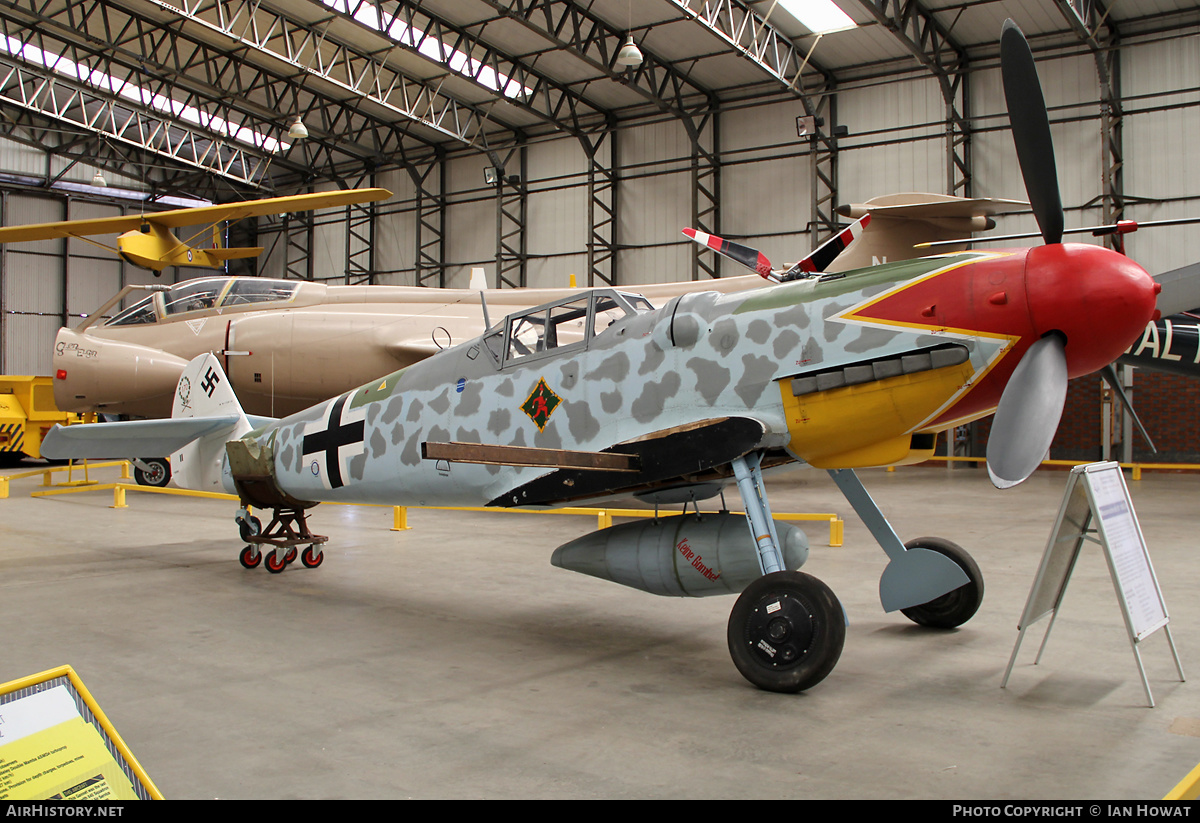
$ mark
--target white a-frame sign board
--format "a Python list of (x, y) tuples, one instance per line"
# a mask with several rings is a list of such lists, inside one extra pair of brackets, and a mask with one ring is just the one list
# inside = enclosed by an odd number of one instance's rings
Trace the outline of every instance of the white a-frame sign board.
[(1053, 615), (1034, 664), (1040, 661), (1072, 571), (1085, 541), (1099, 543), (1103, 548), (1120, 605), (1145, 693), (1152, 708), (1154, 703), (1138, 648), (1140, 642), (1160, 628), (1164, 630), (1181, 681), (1185, 679), (1169, 627), (1169, 618), (1125, 481), (1118, 463), (1102, 462), (1075, 467), (1071, 472), (1059, 511), (1019, 625), (1019, 634), (1001, 685), (1006, 686), (1026, 630), (1034, 623), (1049, 614)]

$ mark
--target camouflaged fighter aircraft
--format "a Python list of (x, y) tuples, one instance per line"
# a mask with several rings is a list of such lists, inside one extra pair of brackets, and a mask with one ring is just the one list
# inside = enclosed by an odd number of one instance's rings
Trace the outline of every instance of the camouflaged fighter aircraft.
[[(857, 478), (854, 468), (920, 461), (931, 455), (937, 432), (995, 412), (987, 457), (989, 475), (1000, 488), (1020, 483), (1037, 467), (1057, 429), (1068, 378), (1092, 372), (1120, 356), (1156, 314), (1157, 283), (1127, 257), (1097, 246), (1061, 244), (1062, 221), (1047, 120), (1027, 43), (1010, 20), (1002, 38), (1005, 84), (1020, 159), (1045, 243), (1035, 248), (950, 254), (832, 274), (811, 274), (743, 293), (684, 293), (656, 309), (643, 297), (609, 289), (588, 290), (510, 315), (480, 336), (281, 420), (250, 419), (242, 411), (217, 358), (206, 354), (190, 362), (176, 388), (173, 419), (54, 428), (42, 449), (54, 457), (107, 457), (152, 448), (174, 454), (181, 484), (239, 494), (243, 565), (282, 572), (300, 544), (305, 567), (320, 565), (325, 538), (309, 532), (305, 511), (317, 502), (516, 506), (555, 505), (633, 495), (663, 503), (706, 499), (735, 483), (747, 512), (683, 516), (612, 527), (558, 547), (551, 559), (557, 565), (667, 596), (739, 593), (727, 626), (730, 652), (740, 673), (760, 688), (788, 693), (810, 688), (830, 674), (846, 636), (843, 611), (834, 594), (816, 578), (796, 570), (808, 553), (802, 531), (772, 520), (762, 470), (791, 463), (826, 469), (890, 558), (879, 585), (883, 605), (925, 625), (955, 627), (976, 613), (984, 582), (971, 556), (953, 543), (929, 537), (903, 544)], [(274, 512), (265, 530), (246, 506)]]

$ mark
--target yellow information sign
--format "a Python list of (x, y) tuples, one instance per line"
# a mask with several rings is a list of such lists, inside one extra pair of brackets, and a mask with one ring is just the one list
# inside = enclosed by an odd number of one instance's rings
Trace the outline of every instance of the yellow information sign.
[(162, 799), (158, 792), (70, 667), (64, 667), (0, 686), (0, 800), (60, 800), (64, 801)]

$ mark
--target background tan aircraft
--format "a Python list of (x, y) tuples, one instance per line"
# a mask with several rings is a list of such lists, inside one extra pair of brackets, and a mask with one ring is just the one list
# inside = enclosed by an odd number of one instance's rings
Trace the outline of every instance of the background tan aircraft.
[[(343, 286), (291, 280), (216, 277), (188, 280), (171, 287), (128, 287), (75, 329), (61, 329), (55, 341), (55, 398), (61, 410), (155, 417), (169, 415), (175, 386), (186, 363), (201, 352), (217, 352), (247, 413), (274, 417), (287, 415), (427, 357), (441, 348), (481, 334), (485, 327), (484, 306), (492, 323), (510, 313), (562, 297), (569, 289), (442, 289), (395, 286)], [(903, 193), (843, 207), (839, 211), (850, 218), (872, 215), (863, 233), (825, 269), (832, 273), (917, 256), (913, 244), (961, 237), (993, 226), (990, 215), (1027, 206), (1021, 202)], [(713, 280), (623, 287), (659, 304), (690, 291), (735, 291), (764, 285), (762, 277), (754, 274)], [(102, 323), (103, 315), (136, 288), (151, 290), (143, 299)]]

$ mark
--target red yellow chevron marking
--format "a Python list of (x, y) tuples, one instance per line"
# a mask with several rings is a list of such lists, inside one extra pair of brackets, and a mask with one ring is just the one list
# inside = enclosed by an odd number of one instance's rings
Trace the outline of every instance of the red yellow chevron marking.
[[(1035, 334), (1025, 295), (1024, 276), (1024, 255), (1018, 252), (981, 252), (946, 256), (945, 265), (915, 277), (832, 316), (832, 320), (948, 338), (972, 341), (976, 364), (981, 356), (984, 364), (975, 368), (914, 426), (911, 431), (945, 429), (956, 420), (974, 419), (990, 412), (998, 402), (1004, 383), (1020, 358), (1007, 355), (1024, 350)], [(964, 403), (969, 394), (972, 401)]]

